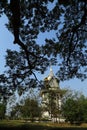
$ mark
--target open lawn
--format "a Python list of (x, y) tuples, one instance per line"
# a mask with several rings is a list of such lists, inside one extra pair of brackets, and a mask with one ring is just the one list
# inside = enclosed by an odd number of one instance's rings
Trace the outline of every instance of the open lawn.
[(2, 120), (4, 121), (0, 121), (0, 130), (87, 130), (87, 124), (83, 124), (80, 126), (73, 126), (75, 125), (72, 126), (68, 124), (61, 124), (55, 123), (51, 123), (43, 122), (45, 123), (40, 122), (38, 123), (34, 123), (26, 122), (22, 120)]

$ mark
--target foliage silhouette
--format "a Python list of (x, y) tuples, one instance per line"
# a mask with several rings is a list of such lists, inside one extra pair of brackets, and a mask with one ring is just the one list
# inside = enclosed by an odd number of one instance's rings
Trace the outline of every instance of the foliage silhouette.
[[(29, 1), (25, 0), (11, 0), (10, 2), (7, 0), (5, 1), (0, 1), (0, 15), (1, 17), (4, 13), (8, 18), (9, 22), (6, 25), (7, 29), (12, 32), (14, 36), (14, 43), (19, 45), (19, 52), (15, 51), (7, 50), (6, 61), (6, 66), (9, 68), (3, 73), (5, 74), (0, 75), (0, 87), (2, 94), (6, 93), (10, 95), (9, 90), (21, 89), (21, 92), (24, 91), (26, 86), (28, 85), (28, 87), (33, 87), (38, 86), (38, 79), (35, 72), (39, 72), (43, 74), (49, 65), (50, 61), (52, 65), (57, 65), (59, 69), (57, 74), (61, 81), (62, 80), (66, 80), (75, 77), (79, 78), (83, 81), (87, 76), (87, 44), (86, 46), (87, 40), (87, 1), (85, 0), (75, 0), (64, 1), (58, 0), (60, 1), (52, 0), (40, 0), (36, 1), (32, 0)], [(45, 43), (45, 44), (42, 43), (39, 45), (36, 40), (38, 37), (40, 33), (51, 32), (53, 29), (54, 33), (55, 31), (56, 39), (51, 37), (49, 40), (46, 36)], [(3, 86), (4, 86), (5, 90), (4, 92)]]

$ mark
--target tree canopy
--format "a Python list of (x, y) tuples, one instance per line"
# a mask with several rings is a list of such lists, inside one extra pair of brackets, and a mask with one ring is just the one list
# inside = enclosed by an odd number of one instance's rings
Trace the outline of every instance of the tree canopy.
[(3, 103), (0, 103), (0, 120), (4, 119), (5, 117), (6, 109), (6, 105), (3, 101)]
[(36, 119), (37, 117), (40, 118), (41, 116), (41, 106), (40, 108), (39, 104), (37, 100), (32, 98), (33, 99), (27, 98), (23, 101), (20, 102), (23, 102), (18, 104), (18, 102), (12, 109), (10, 113), (11, 118), (15, 119), (16, 118), (22, 118), (27, 119), (33, 121), (35, 117)]
[(73, 123), (80, 124), (84, 122), (87, 122), (87, 109), (86, 111), (87, 105), (87, 98), (85, 97), (84, 96), (84, 95), (76, 93), (68, 95), (70, 94), (68, 92), (67, 98), (66, 96), (65, 100), (63, 100), (62, 107), (62, 114), (65, 118), (66, 121), (68, 122), (68, 121), (72, 124)]
[[(58, 66), (58, 70), (57, 74), (60, 79), (60, 80), (64, 80), (75, 77), (79, 78), (83, 80), (87, 77), (87, 44), (86, 46), (87, 40), (87, 1), (85, 0), (64, 0), (66, 1), (61, 0), (55, 1), (57, 0), (29, 0), (31, 1), (25, 0), (2, 0), (4, 1), (0, 1), (0, 15), (1, 17), (4, 13), (6, 15), (9, 21), (6, 25), (9, 31), (13, 33), (14, 37), (13, 45), (14, 44), (18, 44), (20, 48), (19, 51), (17, 51), (7, 50), (6, 60), (6, 64), (7, 68), (4, 74), (0, 75), (0, 88), (2, 92), (3, 88), (3, 85), (6, 91), (8, 85), (8, 91), (9, 89), (13, 90), (16, 88), (20, 88), (24, 90), (27, 85), (30, 87), (38, 86), (36, 74), (36, 72), (39, 72), (43, 74), (47, 67), (50, 63), (54, 65)], [(46, 36), (45, 43), (46, 44), (40, 43), (42, 44), (38, 44), (36, 40), (37, 40), (39, 34), (42, 33), (49, 32), (49, 34), (52, 30), (55, 32), (56, 38), (53, 38), (51, 35), (49, 40)]]

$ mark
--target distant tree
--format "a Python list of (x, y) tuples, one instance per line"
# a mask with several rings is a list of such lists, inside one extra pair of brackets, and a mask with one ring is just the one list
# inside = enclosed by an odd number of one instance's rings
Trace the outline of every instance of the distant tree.
[[(80, 108), (80, 110), (82, 114), (81, 116), (83, 116), (83, 122), (87, 122), (87, 97), (84, 96), (84, 95), (80, 95), (82, 96), (78, 99), (79, 104), (78, 104)], [(79, 114), (79, 116), (80, 116), (80, 115)]]
[(33, 119), (38, 117), (39, 119), (41, 115), (41, 109), (38, 103), (35, 99), (29, 99), (29, 98), (25, 100), (23, 106), (22, 104), (21, 109), (22, 117), (26, 119), (27, 118), (31, 120), (31, 121), (35, 120)]
[(40, 104), (38, 100), (39, 99), (33, 98), (35, 97), (30, 97), (30, 94), (27, 98), (27, 95), (26, 97), (21, 99), (19, 102), (12, 106), (11, 110), (10, 111), (10, 118), (13, 119), (18, 119), (23, 118), (27, 120), (28, 119), (32, 120), (31, 121), (35, 120), (33, 119), (36, 118), (40, 119), (41, 115), (41, 109)]
[(4, 103), (0, 103), (0, 117), (1, 121), (3, 119), (5, 119), (6, 108), (6, 104)]
[(10, 116), (9, 114), (10, 119), (20, 119), (22, 117), (21, 114), (21, 105), (17, 103), (14, 105), (13, 106), (10, 112)]
[(48, 92), (49, 92), (48, 100), (49, 100), (47, 107), (48, 107), (48, 110), (51, 116), (51, 118), (56, 118), (56, 120), (59, 116), (60, 111), (59, 108), (58, 98), (57, 91), (53, 90), (49, 90)]
[(65, 100), (62, 105), (62, 113), (66, 120), (67, 122), (68, 120), (71, 124), (76, 123), (81, 124), (79, 123), (86, 122), (87, 120), (87, 109), (86, 111), (87, 105), (87, 98), (85, 97), (83, 96), (85, 95), (79, 95), (78, 97), (78, 94), (74, 94), (76, 95), (72, 95)]

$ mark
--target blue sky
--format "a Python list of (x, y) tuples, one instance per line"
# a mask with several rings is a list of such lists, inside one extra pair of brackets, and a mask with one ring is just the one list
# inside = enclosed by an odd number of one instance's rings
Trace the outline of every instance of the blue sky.
[[(6, 52), (7, 49), (18, 50), (19, 46), (18, 48), (18, 45), (15, 44), (14, 46), (13, 41), (13, 35), (6, 29), (5, 25), (8, 21), (6, 17), (4, 15), (1, 19), (0, 17), (0, 74), (4, 71), (5, 67), (4, 69), (5, 62), (5, 58)], [(63, 88), (69, 88), (74, 91), (77, 91), (82, 92), (86, 97), (87, 95), (87, 80), (86, 80), (83, 82), (80, 81), (82, 80), (79, 80), (75, 78), (76, 79), (74, 79), (67, 81), (61, 82), (60, 80), (60, 87)], [(47, 36), (48, 34), (48, 38), (51, 37), (55, 36), (54, 35), (54, 32), (50, 33), (52, 34), (47, 33), (42, 35), (39, 35), (39, 39), (37, 40), (39, 43), (42, 42), (43, 37), (46, 35)], [(49, 68), (48, 66), (48, 71), (44, 74), (40, 76), (42, 80), (43, 79), (49, 74)], [(53, 71), (55, 75), (56, 72), (56, 67), (53, 67)]]

